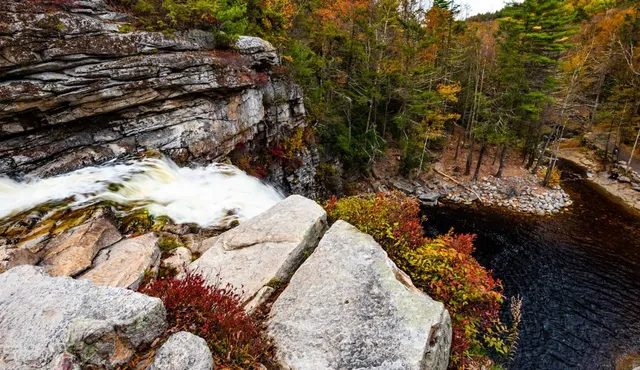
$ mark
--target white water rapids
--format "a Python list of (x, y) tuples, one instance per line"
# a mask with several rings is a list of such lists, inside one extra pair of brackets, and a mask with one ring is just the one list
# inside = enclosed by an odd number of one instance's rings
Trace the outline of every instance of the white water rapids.
[(273, 188), (250, 176), (234, 166), (223, 164), (213, 164), (206, 167), (187, 168), (178, 166), (168, 159), (146, 159), (117, 164), (113, 163), (96, 167), (88, 167), (63, 175), (42, 179), (33, 179), (23, 182), (18, 182), (5, 178), (0, 178), (0, 219), (12, 216), (51, 201), (59, 201), (72, 198), (70, 207), (80, 207), (103, 201), (113, 202), (124, 205), (130, 204), (141, 205), (153, 216), (167, 216), (177, 223), (195, 223), (202, 227), (216, 226), (231, 214), (241, 222), (266, 210), (281, 200), (283, 196)]

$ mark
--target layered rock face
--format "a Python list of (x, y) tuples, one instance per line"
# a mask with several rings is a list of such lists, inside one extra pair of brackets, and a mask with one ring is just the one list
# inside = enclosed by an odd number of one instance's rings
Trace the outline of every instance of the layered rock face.
[(73, 2), (68, 11), (46, 9), (34, 1), (7, 0), (0, 3), (0, 98), (0, 174), (50, 176), (146, 149), (157, 149), (177, 160), (184, 161), (194, 160), (211, 161), (225, 156), (238, 144), (257, 139), (268, 140), (304, 123), (304, 109), (301, 89), (296, 85), (277, 79), (269, 70), (279, 62), (276, 51), (269, 43), (257, 38), (241, 37), (232, 51), (216, 51), (212, 35), (202, 31), (178, 33), (172, 37), (153, 32), (120, 33), (129, 16), (114, 12), (100, 0), (84, 0)]

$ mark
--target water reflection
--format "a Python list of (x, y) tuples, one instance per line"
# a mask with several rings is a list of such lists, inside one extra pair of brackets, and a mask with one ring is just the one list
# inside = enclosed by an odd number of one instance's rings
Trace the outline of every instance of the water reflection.
[(567, 181), (564, 186), (575, 201), (572, 211), (549, 218), (515, 215), (494, 209), (461, 207), (451, 205), (423, 210), (428, 219), (425, 227), (428, 233), (443, 233), (454, 227), (456, 232), (472, 232), (478, 234), (476, 256), (483, 265), (494, 270), (494, 275), (503, 280), (506, 296), (520, 294), (523, 298), (523, 313), (519, 349), (511, 368), (520, 370), (535, 369), (616, 369), (616, 362), (631, 354), (640, 353), (640, 219), (598, 192), (590, 183), (580, 180)]

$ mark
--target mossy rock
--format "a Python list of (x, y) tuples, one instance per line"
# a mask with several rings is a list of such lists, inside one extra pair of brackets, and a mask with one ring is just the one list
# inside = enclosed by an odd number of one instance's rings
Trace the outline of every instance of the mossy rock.
[(120, 231), (124, 234), (130, 234), (137, 235), (145, 233), (151, 230), (154, 225), (154, 218), (149, 214), (147, 210), (139, 210), (126, 214), (118, 219), (118, 227)]
[(158, 242), (158, 246), (164, 255), (175, 249), (179, 247), (185, 247), (178, 236), (170, 234), (165, 234), (160, 237)]

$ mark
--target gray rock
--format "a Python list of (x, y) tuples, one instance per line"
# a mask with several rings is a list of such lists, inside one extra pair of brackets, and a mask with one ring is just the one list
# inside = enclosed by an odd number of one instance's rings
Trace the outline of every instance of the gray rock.
[(438, 204), (438, 200), (440, 196), (441, 195), (435, 192), (421, 192), (417, 194), (418, 199), (425, 205), (434, 206)]
[(102, 250), (95, 259), (93, 267), (85, 273), (79, 276), (80, 279), (86, 279), (91, 281), (97, 285), (128, 288), (136, 290), (144, 277), (146, 271), (156, 268), (159, 262), (160, 251), (157, 245), (158, 238), (154, 233), (150, 233), (135, 238), (123, 240), (108, 248)]
[(236, 42), (235, 46), (241, 54), (250, 56), (254, 65), (259, 65), (264, 64), (271, 65), (275, 65), (279, 64), (279, 58), (275, 48), (267, 41), (256, 37), (244, 36), (240, 36)]
[(264, 286), (256, 293), (255, 297), (248, 302), (244, 307), (245, 311), (248, 315), (252, 315), (258, 307), (259, 307), (267, 301), (275, 291), (275, 289), (269, 286)]
[(443, 304), (433, 300), (412, 285), (411, 279), (398, 269), (372, 237), (360, 232), (346, 222), (338, 220), (324, 236), (316, 250), (297, 271), (284, 291), (272, 306), (267, 332), (275, 344), (277, 362), (285, 369), (307, 370), (344, 369), (381, 369), (389, 370), (432, 369), (445, 370), (448, 365), (452, 331), (449, 315)]
[(96, 286), (87, 281), (72, 279), (68, 277), (49, 277), (42, 268), (30, 266), (19, 266), (0, 275), (0, 356), (2, 369), (38, 370), (51, 368), (62, 363), (73, 365), (75, 361), (72, 357), (64, 356), (64, 351), (74, 355), (80, 364), (112, 367), (127, 362), (140, 345), (149, 344), (164, 332), (166, 326), (164, 306), (160, 300), (124, 289)]
[(163, 260), (161, 264), (162, 266), (167, 268), (174, 269), (179, 272), (182, 272), (191, 262), (192, 255), (191, 251), (187, 248), (183, 247), (179, 247), (171, 251), (171, 256)]
[(182, 331), (171, 335), (167, 341), (160, 347), (156, 354), (152, 364), (146, 370), (212, 370), (214, 365), (213, 357), (204, 339), (188, 332)]
[(203, 241), (204, 249), (208, 249), (200, 258), (189, 265), (188, 269), (203, 274), (209, 284), (229, 283), (238, 290), (242, 290), (242, 295), (246, 301), (254, 296), (263, 286), (275, 279), (286, 283), (307, 254), (312, 252), (326, 229), (326, 213), (316, 202), (294, 194), (263, 213), (216, 237)]
[(396, 180), (391, 183), (391, 184), (394, 188), (408, 194), (413, 194), (415, 189), (414, 188), (411, 184), (405, 182), (400, 180)]
[(631, 179), (629, 177), (625, 176), (621, 176), (619, 177), (618, 178), (618, 182), (623, 183), (630, 183), (631, 181)]

